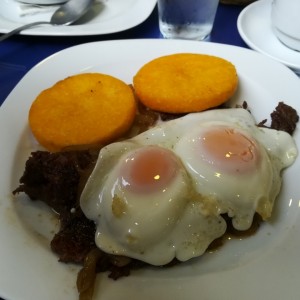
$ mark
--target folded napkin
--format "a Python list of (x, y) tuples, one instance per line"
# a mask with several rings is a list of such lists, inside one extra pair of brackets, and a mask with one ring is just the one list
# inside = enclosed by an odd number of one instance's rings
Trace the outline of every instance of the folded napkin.
[[(38, 14), (47, 13), (52, 13), (59, 8), (60, 5), (59, 4), (51, 5), (47, 5), (31, 4), (23, 3), (16, 0), (12, 0), (18, 5), (19, 13), (20, 11), (19, 16), (22, 17), (30, 16)], [(104, 3), (104, 2), (108, 2), (108, 0), (95, 0), (95, 4)], [(4, 1), (2, 0), (0, 0), (0, 1)]]

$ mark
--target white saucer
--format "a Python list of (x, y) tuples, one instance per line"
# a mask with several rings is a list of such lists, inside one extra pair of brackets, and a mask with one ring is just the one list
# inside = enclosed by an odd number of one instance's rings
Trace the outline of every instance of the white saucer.
[(65, 0), (16, 0), (16, 1), (27, 4), (42, 5), (48, 5), (61, 4), (67, 1)]
[(239, 33), (242, 38), (249, 47), (278, 61), (284, 64), (295, 71), (296, 73), (300, 74), (300, 53), (289, 48), (280, 42), (274, 34), (271, 25), (271, 6), (272, 0), (259, 0), (247, 6), (240, 14), (238, 18), (237, 25)]

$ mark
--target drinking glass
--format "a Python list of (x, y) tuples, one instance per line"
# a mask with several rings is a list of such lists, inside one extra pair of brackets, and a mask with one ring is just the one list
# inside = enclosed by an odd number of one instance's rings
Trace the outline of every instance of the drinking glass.
[(203, 40), (209, 37), (212, 30), (219, 0), (158, 0), (159, 24), (160, 31), (165, 38)]

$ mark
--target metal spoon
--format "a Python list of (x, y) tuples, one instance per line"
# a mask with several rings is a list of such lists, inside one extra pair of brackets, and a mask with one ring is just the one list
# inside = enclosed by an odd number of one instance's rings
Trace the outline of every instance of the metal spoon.
[(53, 14), (50, 21), (40, 21), (27, 24), (17, 28), (1, 36), (0, 37), (0, 42), (15, 34), (19, 33), (23, 30), (39, 25), (43, 24), (58, 25), (70, 25), (76, 21), (88, 11), (93, 4), (94, 0), (70, 0), (58, 8)]

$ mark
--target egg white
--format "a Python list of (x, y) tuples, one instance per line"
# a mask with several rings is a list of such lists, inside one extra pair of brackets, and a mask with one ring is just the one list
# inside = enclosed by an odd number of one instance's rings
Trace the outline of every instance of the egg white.
[[(80, 200), (82, 210), (89, 219), (94, 220), (97, 226), (95, 241), (98, 247), (106, 252), (135, 258), (154, 265), (163, 265), (175, 258), (184, 261), (203, 254), (211, 242), (225, 233), (227, 225), (221, 214), (228, 214), (232, 219), (234, 228), (245, 230), (251, 226), (253, 215), (257, 212), (264, 219), (270, 218), (275, 199), (280, 190), (282, 169), (292, 164), (297, 155), (297, 148), (291, 136), (284, 132), (257, 127), (253, 118), (249, 112), (243, 109), (221, 109), (191, 114), (184, 117), (163, 123), (127, 141), (113, 143), (103, 148), (100, 152), (97, 164), (85, 187)], [(261, 155), (261, 163), (258, 169), (242, 176), (232, 176), (213, 168), (195, 155), (193, 140), (205, 129), (220, 126), (226, 126), (242, 132), (255, 140)], [(172, 151), (181, 162), (179, 175), (167, 189), (167, 193), (163, 192), (152, 195), (135, 195), (124, 191), (118, 179), (121, 163), (131, 151), (148, 146), (162, 147)], [(117, 206), (121, 213), (116, 216), (114, 209)]]

